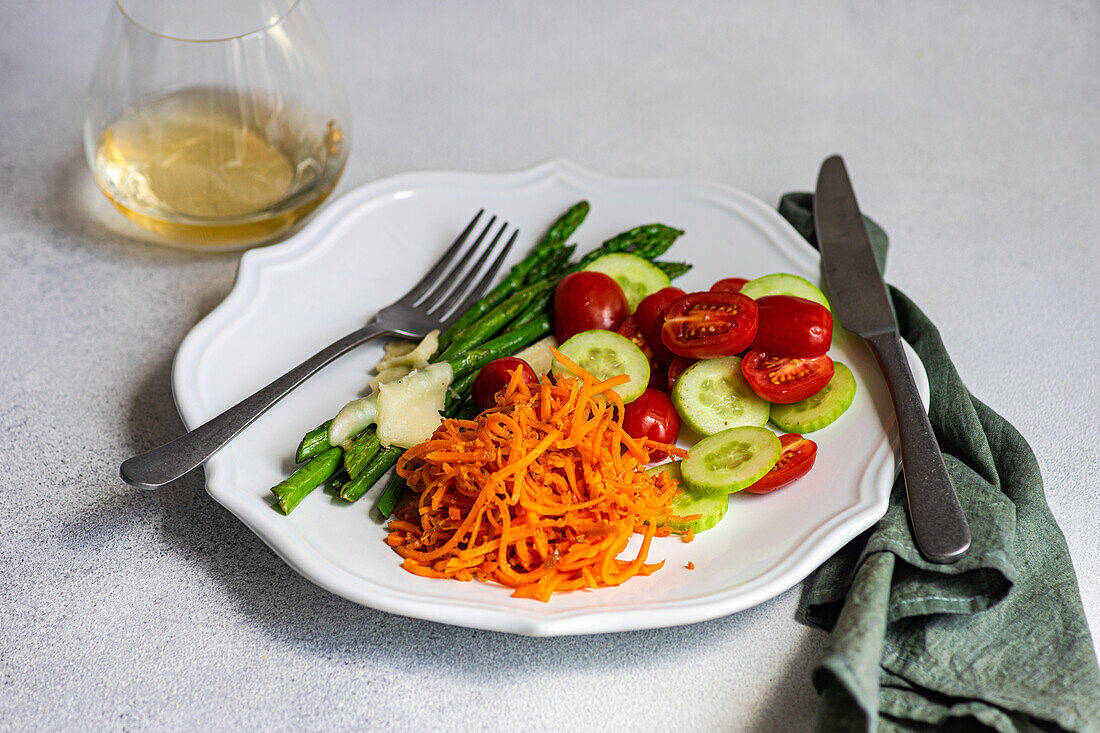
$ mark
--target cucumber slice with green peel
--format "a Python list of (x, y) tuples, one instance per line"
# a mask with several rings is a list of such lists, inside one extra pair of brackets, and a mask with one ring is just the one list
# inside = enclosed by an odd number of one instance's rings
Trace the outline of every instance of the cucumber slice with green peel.
[[(639, 347), (630, 340), (612, 331), (597, 329), (577, 333), (560, 346), (559, 351), (598, 379), (604, 380), (626, 373), (631, 381), (614, 388), (626, 404), (635, 400), (646, 390), (650, 377), (650, 367), (649, 360)], [(569, 370), (555, 359), (552, 369), (554, 374), (570, 374)]]
[(834, 362), (834, 373), (830, 382), (816, 394), (799, 402), (773, 405), (771, 411), (771, 421), (778, 427), (786, 432), (803, 434), (822, 429), (840, 417), (853, 402), (856, 391), (856, 384), (851, 370), (841, 362)]
[(670, 478), (677, 483), (683, 483), (681, 465), (683, 461), (677, 460), (650, 467), (646, 469), (646, 473), (651, 476), (658, 476), (662, 473), (668, 473)]
[(690, 530), (698, 533), (714, 527), (726, 514), (729, 504), (728, 495), (723, 493), (711, 493), (699, 492), (682, 480), (681, 461), (675, 461), (647, 469), (647, 473), (654, 475), (667, 472), (671, 478), (679, 483), (682, 493), (670, 505), (668, 515), (661, 517), (660, 522), (679, 534)]
[(742, 375), (740, 357), (731, 356), (704, 360), (697, 362), (684, 371), (676, 381), (672, 394), (672, 401), (680, 416), (700, 435), (710, 435), (729, 428), (746, 425), (763, 426), (768, 422), (771, 404), (756, 395)]
[(730, 494), (750, 486), (766, 474), (777, 462), (781, 454), (781, 441), (770, 429), (753, 426), (741, 426), (722, 431), (701, 440), (692, 448), (688, 457), (683, 460), (681, 468), (685, 482), (698, 494)]
[(681, 485), (682, 493), (669, 507), (670, 517), (663, 520), (674, 532), (682, 534), (691, 530), (696, 534), (712, 528), (725, 516), (729, 506), (728, 494), (718, 493), (710, 494), (698, 491), (685, 482)]
[(644, 258), (628, 253), (613, 253), (596, 258), (583, 269), (600, 272), (611, 276), (620, 286), (626, 296), (631, 313), (635, 310), (640, 302), (647, 296), (671, 285), (671, 280), (668, 274)]
[(831, 306), (822, 291), (806, 279), (796, 275), (785, 273), (775, 273), (751, 280), (743, 286), (741, 292), (748, 297), (755, 299), (772, 295), (786, 295), (804, 298), (819, 303), (831, 311)]

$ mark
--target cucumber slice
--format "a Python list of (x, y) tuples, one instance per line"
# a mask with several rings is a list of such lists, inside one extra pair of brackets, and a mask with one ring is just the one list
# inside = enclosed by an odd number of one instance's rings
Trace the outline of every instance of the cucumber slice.
[(804, 298), (819, 303), (831, 311), (831, 306), (822, 291), (806, 279), (796, 275), (784, 273), (777, 273), (764, 276), (751, 280), (743, 286), (741, 292), (745, 295), (754, 299), (771, 295), (786, 295)]
[(771, 411), (771, 420), (778, 427), (786, 432), (803, 434), (822, 429), (840, 417), (852, 403), (856, 392), (856, 384), (851, 370), (840, 362), (834, 362), (834, 374), (829, 383), (816, 394), (799, 402), (773, 405)]
[(646, 473), (651, 476), (658, 476), (662, 473), (668, 473), (670, 478), (678, 483), (682, 483), (683, 481), (681, 466), (683, 462), (678, 460), (650, 467), (646, 469)]
[(753, 484), (768, 472), (777, 462), (781, 453), (781, 441), (771, 430), (761, 427), (743, 426), (729, 429), (704, 438), (693, 447), (681, 467), (685, 482), (699, 494), (726, 494), (733, 493)]
[(644, 258), (628, 253), (613, 253), (596, 258), (583, 269), (600, 272), (610, 276), (619, 284), (627, 298), (631, 313), (646, 296), (671, 285), (670, 277), (662, 270)]
[(755, 394), (742, 375), (740, 357), (731, 356), (704, 360), (697, 362), (684, 371), (676, 381), (672, 394), (673, 403), (681, 417), (700, 435), (709, 435), (733, 427), (746, 425), (763, 426), (768, 422), (770, 404)]
[[(650, 378), (650, 365), (648, 359), (638, 346), (628, 339), (612, 331), (596, 329), (578, 333), (561, 345), (559, 351), (601, 381), (622, 374), (628, 374), (630, 382), (615, 388), (626, 404), (633, 401), (645, 391)], [(555, 360), (552, 369), (554, 374), (571, 373), (566, 368)]]
[(682, 492), (669, 507), (669, 515), (673, 517), (690, 517), (700, 514), (698, 518), (687, 520), (679, 519), (669, 520), (667, 516), (661, 518), (661, 522), (677, 533), (685, 533), (690, 530), (698, 533), (714, 527), (726, 514), (729, 504), (728, 495), (723, 493), (706, 493), (698, 491), (682, 480), (681, 461), (675, 461), (646, 469), (650, 475), (658, 475), (663, 472), (668, 473), (672, 479), (678, 482)]

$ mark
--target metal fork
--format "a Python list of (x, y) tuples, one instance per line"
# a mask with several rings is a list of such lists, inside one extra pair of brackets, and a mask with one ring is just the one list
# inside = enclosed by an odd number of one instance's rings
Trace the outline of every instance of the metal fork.
[[(181, 437), (150, 451), (126, 460), (120, 467), (121, 477), (130, 484), (147, 489), (158, 488), (182, 476), (203, 463), (254, 420), (319, 369), (356, 346), (381, 335), (421, 338), (435, 328), (445, 328), (483, 295), (499, 270), (518, 235), (515, 229), (503, 245), (499, 244), (509, 226), (503, 222), (475, 262), (474, 257), (495, 226), (496, 216), (492, 216), (471, 245), (466, 243), (482, 215), (483, 210), (478, 212), (427, 275), (400, 299), (380, 310), (366, 326), (341, 338), (233, 407)], [(496, 257), (486, 266), (494, 252)]]

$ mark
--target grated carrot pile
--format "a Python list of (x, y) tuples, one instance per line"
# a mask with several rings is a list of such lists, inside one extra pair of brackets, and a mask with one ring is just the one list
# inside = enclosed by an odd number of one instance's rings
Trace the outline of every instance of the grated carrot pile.
[[(518, 369), (497, 398), (497, 406), (471, 420), (445, 419), (429, 440), (405, 452), (396, 471), (406, 479), (416, 498), (388, 524), (387, 542), (403, 559), (404, 570), (427, 577), (496, 582), (514, 589), (513, 596), (548, 601), (554, 592), (619, 585), (635, 575), (650, 575), (664, 564), (646, 562), (652, 538), (670, 534), (659, 522), (679, 492), (676, 484), (664, 472), (655, 477), (644, 473), (650, 449), (681, 457), (687, 453), (675, 446), (630, 437), (622, 428), (623, 402), (614, 389), (629, 380), (624, 374), (601, 382), (555, 350), (555, 359), (579, 377), (561, 376), (528, 386)], [(634, 533), (643, 534), (640, 550), (632, 560), (617, 559)]]

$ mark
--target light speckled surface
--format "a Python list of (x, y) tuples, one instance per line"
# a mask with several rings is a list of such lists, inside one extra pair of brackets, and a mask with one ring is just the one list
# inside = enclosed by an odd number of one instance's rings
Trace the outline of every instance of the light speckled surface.
[[(117, 480), (118, 462), (181, 431), (170, 397), (169, 368), (178, 341), (230, 290), (237, 255), (195, 255), (146, 245), (92, 188), (79, 143), (84, 94), (107, 4), (54, 5), (11, 0), (0, 29), (0, 92), (5, 118), (0, 143), (0, 495), (0, 685), (0, 728), (270, 728), (502, 729), (506, 720), (537, 731), (567, 727), (807, 730), (816, 700), (808, 676), (825, 636), (796, 622), (799, 588), (739, 615), (689, 627), (608, 636), (537, 640), (446, 627), (368, 611), (331, 596), (293, 574), (263, 544), (206, 496), (197, 473), (157, 493), (136, 492)], [(1069, 541), (1094, 634), (1100, 628), (1100, 524), (1096, 520), (1100, 336), (1096, 232), (1100, 230), (1100, 7), (1093, 2), (1031, 3), (772, 3), (391, 3), (315, 0), (343, 69), (353, 106), (355, 149), (340, 191), (383, 175), (418, 169), (512, 170), (557, 155), (615, 175), (680, 176), (726, 181), (773, 203), (784, 190), (810, 187), (825, 154), (844, 153), (864, 208), (891, 233), (894, 245), (887, 274), (936, 321), (964, 379), (977, 396), (1007, 416), (1032, 443), (1044, 472), (1049, 502)]]

